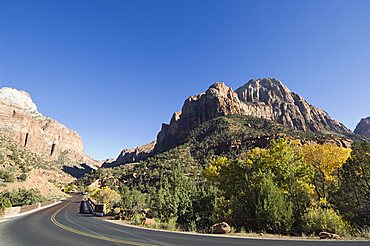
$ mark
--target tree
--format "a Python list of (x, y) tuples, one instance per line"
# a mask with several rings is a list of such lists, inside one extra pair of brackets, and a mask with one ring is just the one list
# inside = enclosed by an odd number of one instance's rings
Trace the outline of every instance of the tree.
[(136, 214), (142, 210), (147, 207), (147, 199), (146, 194), (143, 193), (136, 189), (134, 189), (130, 190), (128, 187), (124, 187), (122, 191), (121, 192), (121, 201), (120, 206), (124, 209), (126, 217), (130, 218), (135, 214)]
[(302, 150), (304, 158), (307, 163), (311, 164), (315, 171), (315, 176), (314, 181), (316, 196), (318, 201), (320, 205), (327, 206), (327, 199), (329, 191), (328, 188), (329, 185), (336, 185), (338, 180), (338, 174), (339, 170), (349, 157), (352, 149), (337, 146), (337, 145), (329, 143), (319, 144), (313, 143), (303, 145)]
[(115, 205), (121, 200), (121, 197), (119, 193), (113, 190), (108, 187), (102, 187), (104, 188), (99, 188), (92, 192), (91, 197), (98, 203), (106, 204), (106, 207), (111, 209)]
[(343, 166), (339, 182), (338, 190), (334, 193), (333, 202), (343, 215), (347, 219), (355, 225), (361, 227), (370, 226), (370, 143), (366, 142), (361, 143), (354, 143), (353, 148), (352, 155)]
[(228, 207), (232, 210), (231, 218), (238, 229), (243, 226), (249, 229), (264, 230), (274, 232), (281, 232), (289, 230), (293, 220), (297, 220), (304, 212), (308, 204), (308, 194), (313, 192), (311, 183), (313, 176), (313, 168), (303, 161), (303, 156), (296, 144), (285, 139), (280, 139), (271, 142), (270, 148), (264, 149), (256, 148), (243, 154), (240, 158), (230, 160), (225, 157), (220, 157), (212, 160), (202, 173), (209, 181), (213, 183), (221, 189), (226, 200), (225, 204), (232, 204)]
[(269, 177), (268, 175), (263, 174), (261, 178), (260, 182), (254, 189), (255, 194), (257, 203), (255, 205), (255, 215), (257, 227), (257, 230), (266, 230), (267, 232), (278, 233), (282, 233), (290, 231), (292, 225), (293, 219), (293, 213), (292, 204), (286, 199), (281, 191), (277, 187)]

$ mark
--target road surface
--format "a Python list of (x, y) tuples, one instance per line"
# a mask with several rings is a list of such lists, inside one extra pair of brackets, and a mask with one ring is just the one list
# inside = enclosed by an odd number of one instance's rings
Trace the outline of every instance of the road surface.
[(115, 245), (141, 245), (145, 246), (160, 245), (190, 245), (194, 246), (199, 245), (211, 246), (226, 245), (243, 245), (270, 246), (317, 245), (332, 246), (337, 245), (348, 246), (352, 245), (359, 246), (365, 245), (369, 246), (370, 242), (319, 241), (268, 240), (258, 239), (237, 238), (214, 236), (184, 234), (150, 230), (139, 228), (114, 224), (89, 215), (78, 214), (81, 200), (81, 196), (74, 196), (58, 205), (41, 210), (28, 215), (18, 217), (0, 223), (0, 245), (9, 246), (26, 246), (30, 245), (41, 246), (80, 246), (84, 245), (88, 246)]

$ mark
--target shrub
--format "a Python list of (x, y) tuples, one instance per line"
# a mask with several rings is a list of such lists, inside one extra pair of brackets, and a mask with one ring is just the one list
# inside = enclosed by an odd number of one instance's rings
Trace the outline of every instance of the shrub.
[(174, 231), (177, 229), (177, 219), (176, 217), (173, 217), (169, 218), (166, 222), (162, 222), (160, 225), (160, 228), (163, 229), (167, 230)]
[(24, 189), (22, 188), (15, 192), (12, 192), (11, 195), (11, 202), (13, 206), (18, 206), (35, 204), (41, 202), (45, 200), (45, 198), (41, 195), (39, 190), (33, 189)]
[(9, 198), (4, 196), (0, 195), (0, 210), (5, 208), (7, 207), (11, 207), (12, 205), (12, 204)]
[(264, 177), (256, 191), (257, 201), (255, 212), (256, 221), (258, 226), (258, 230), (263, 230), (268, 232), (277, 233), (281, 233), (290, 231), (293, 221), (293, 215), (292, 204), (289, 202), (287, 202), (280, 190), (275, 186), (271, 180)]
[(142, 213), (137, 213), (139, 214), (134, 214), (131, 219), (131, 223), (135, 225), (142, 225), (145, 218), (145, 215)]
[(21, 182), (26, 181), (27, 177), (27, 174), (25, 173), (23, 173), (17, 178), (19, 182), (20, 180)]
[(0, 180), (3, 180), (5, 182), (13, 182), (15, 181), (15, 177), (12, 171), (9, 171), (1, 169), (0, 172)]
[(336, 233), (343, 236), (348, 234), (349, 230), (349, 226), (336, 211), (330, 208), (309, 208), (304, 216), (302, 221), (304, 230), (308, 235), (313, 233), (317, 234), (322, 231), (328, 231), (326, 232)]
[(365, 239), (370, 239), (370, 227), (366, 226), (363, 228), (362, 228), (355, 230), (354, 234), (356, 237), (367, 238)]

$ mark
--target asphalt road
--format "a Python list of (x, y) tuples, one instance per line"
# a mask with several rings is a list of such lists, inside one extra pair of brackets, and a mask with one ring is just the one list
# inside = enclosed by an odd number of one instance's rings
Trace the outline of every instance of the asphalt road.
[(370, 242), (319, 241), (268, 240), (258, 239), (237, 238), (214, 236), (184, 234), (150, 230), (127, 226), (117, 225), (89, 215), (78, 214), (81, 196), (75, 196), (58, 205), (35, 212), (31, 214), (11, 219), (0, 223), (0, 245), (9, 246), (35, 245), (36, 246), (51, 246), (68, 245), (72, 246), (83, 245), (91, 246), (112, 245), (190, 245), (194, 246), (197, 245), (213, 246), (222, 245), (262, 245), (266, 246), (317, 245), (328, 245), (332, 246), (337, 245), (365, 245), (370, 246)]

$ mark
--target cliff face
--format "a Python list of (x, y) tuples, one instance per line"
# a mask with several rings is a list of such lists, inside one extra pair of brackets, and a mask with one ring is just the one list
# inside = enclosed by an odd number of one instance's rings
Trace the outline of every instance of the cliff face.
[(163, 124), (161, 130), (157, 136), (157, 141), (154, 152), (160, 152), (175, 146), (179, 138), (204, 122), (220, 116), (235, 114), (247, 115), (259, 118), (269, 119), (288, 126), (298, 130), (318, 132), (319, 131), (325, 131), (343, 134), (349, 134), (352, 132), (339, 122), (332, 119), (326, 112), (311, 105), (303, 98), (297, 94), (292, 92), (277, 79), (257, 79), (250, 81), (235, 91), (228, 87), (223, 83), (215, 83), (205, 92), (198, 95), (189, 97), (184, 103), (181, 112), (177, 112), (173, 115), (169, 124)]
[(113, 167), (128, 163), (138, 162), (145, 159), (149, 157), (153, 154), (153, 150), (156, 143), (157, 142), (153, 141), (149, 143), (132, 149), (123, 149), (120, 154), (116, 159), (110, 160), (106, 160), (102, 165), (103, 168)]
[(25, 92), (10, 88), (2, 88), (0, 91), (0, 133), (5, 136), (10, 138), (20, 145), (39, 155), (48, 160), (58, 160), (58, 158), (67, 158), (74, 163), (79, 163), (96, 164), (96, 162), (86, 155), (84, 153), (82, 140), (78, 133), (68, 128), (56, 121), (42, 115), (37, 111), (37, 107), (32, 101), (31, 97)]
[(370, 115), (369, 117), (361, 119), (361, 120), (357, 125), (354, 131), (354, 133), (367, 137), (370, 137)]
[(184, 103), (181, 112), (175, 112), (169, 124), (162, 124), (162, 128), (157, 137), (157, 142), (154, 151), (159, 152), (171, 147), (172, 143), (175, 144), (176, 138), (177, 137), (188, 132), (203, 123), (214, 118), (231, 114), (242, 114), (242, 107), (237, 95), (234, 91), (223, 83), (214, 83), (207, 91), (196, 96), (189, 97)]
[(264, 78), (266, 79), (255, 79), (250, 81), (236, 90), (239, 99), (247, 105), (247, 107), (244, 113), (247, 115), (269, 119), (288, 126), (298, 130), (307, 131), (328, 131), (346, 134), (350, 134), (352, 132), (341, 123), (332, 119), (327, 112), (324, 111), (311, 105), (301, 96), (291, 91), (278, 80), (276, 79)]

